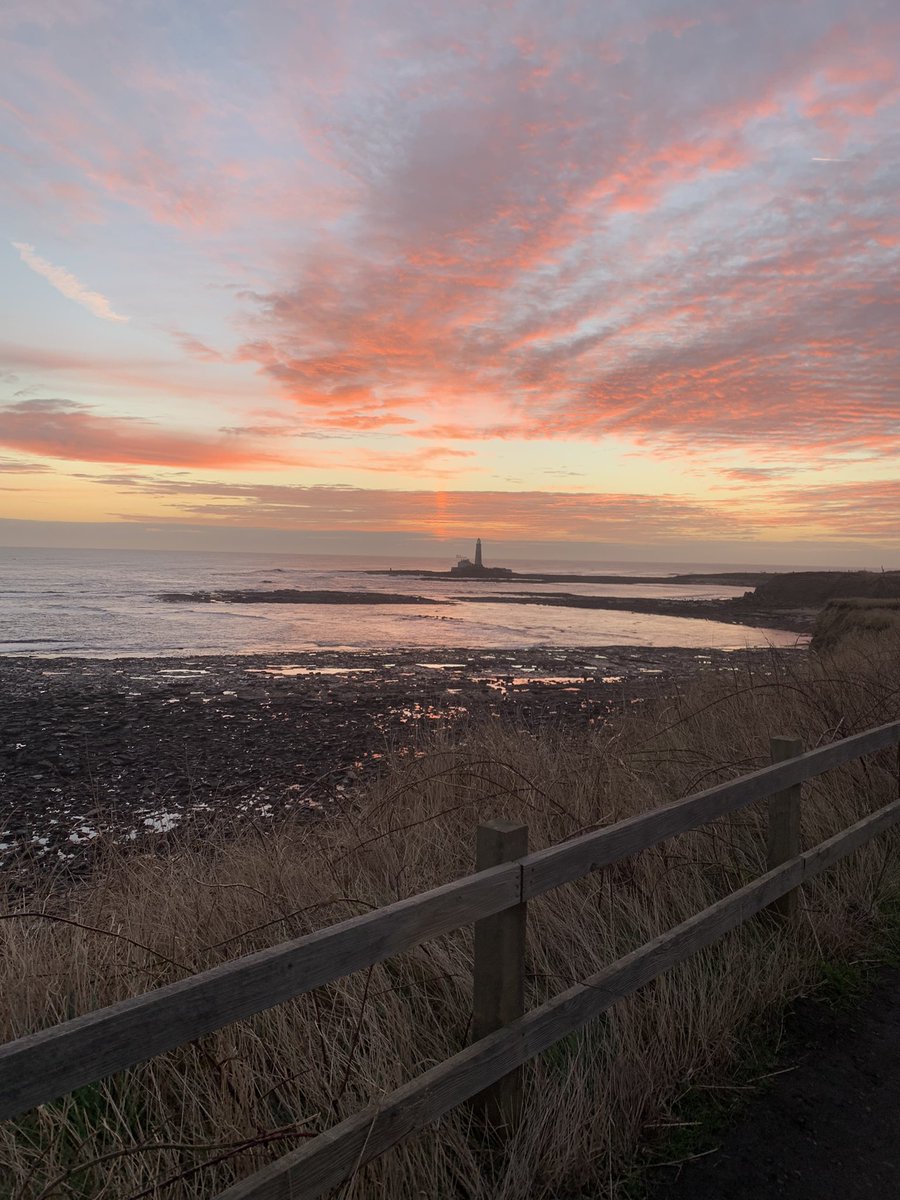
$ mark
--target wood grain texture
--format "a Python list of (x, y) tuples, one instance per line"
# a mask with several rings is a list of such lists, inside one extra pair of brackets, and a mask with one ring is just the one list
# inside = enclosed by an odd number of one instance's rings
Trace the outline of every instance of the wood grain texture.
[[(523, 903), (475, 922), (474, 932), (473, 1003), (472, 1028), (474, 1042), (521, 1017), (525, 1010), (525, 963), (527, 903)], [(528, 849), (528, 827), (523, 824), (501, 819), (478, 826), (476, 848), (476, 869), (480, 871), (525, 857)], [(476, 1103), (489, 1123), (498, 1127), (513, 1128), (518, 1121), (523, 1097), (521, 1068), (517, 1068), (476, 1097)]]
[(263, 1010), (404, 951), (418, 944), (520, 902), (521, 870), (515, 863), (462, 879), (330, 927), (216, 967), (164, 987), (0, 1046), (0, 1119), (4, 1119)]
[[(802, 784), (796, 784), (791, 787), (770, 796), (768, 800), (767, 867), (771, 870), (801, 853), (801, 796)], [(783, 762), (797, 757), (803, 753), (803, 744), (800, 738), (781, 736), (770, 738), (770, 755), (773, 763)], [(789, 922), (796, 920), (799, 913), (799, 889), (793, 889), (777, 899), (770, 907), (770, 911), (781, 919)]]
[(668, 805), (642, 813), (613, 825), (532, 854), (523, 860), (523, 899), (528, 899), (652, 846), (659, 841), (699, 826), (854, 759), (900, 742), (900, 720), (810, 751), (788, 761), (771, 765), (733, 781), (693, 795)]
[(770, 872), (504, 1028), (484, 1038), (330, 1130), (221, 1193), (218, 1200), (310, 1200), (347, 1179), (364, 1164), (571, 1033), (626, 996), (749, 919), (777, 898), (900, 822), (899, 799), (832, 838)]
[(516, 863), (464, 878), (381, 909), (217, 967), (0, 1047), (0, 1120), (16, 1114), (296, 996), (390, 957), (419, 943), (502, 910), (696, 826), (860, 756), (900, 742), (900, 720), (854, 736), (685, 799), (528, 856)]

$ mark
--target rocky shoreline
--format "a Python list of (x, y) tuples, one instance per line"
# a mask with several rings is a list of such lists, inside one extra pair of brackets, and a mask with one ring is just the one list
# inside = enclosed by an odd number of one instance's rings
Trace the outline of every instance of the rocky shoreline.
[(692, 599), (601, 596), (561, 592), (491, 592), (447, 598), (431, 598), (413, 594), (330, 590), (276, 589), (244, 589), (161, 594), (160, 599), (169, 603), (221, 603), (299, 605), (311, 604), (348, 605), (428, 605), (451, 606), (461, 603), (498, 603), (609, 610), (713, 621), (756, 628), (778, 629), (803, 634), (812, 633), (818, 609), (807, 607), (774, 610), (754, 603), (753, 593), (734, 599)]
[[(510, 571), (504, 579), (517, 583), (592, 583), (626, 585), (662, 584), (669, 585), (716, 585), (755, 588), (775, 577), (772, 572), (754, 571), (730, 571), (707, 573), (648, 575), (523, 572)], [(455, 576), (452, 570), (440, 571), (408, 568), (367, 570), (369, 576), (405, 577), (433, 580), (452, 580)], [(470, 582), (479, 576), (466, 577)]]
[(333, 604), (396, 605), (400, 604), (423, 605), (442, 605), (450, 602), (407, 593), (392, 593), (302, 589), (243, 589), (239, 590), (227, 590), (161, 593), (159, 599), (171, 603), (214, 603)]
[(590, 596), (569, 593), (519, 593), (488, 596), (472, 595), (461, 598), (467, 602), (495, 602), (622, 611), (677, 617), (709, 620), (729, 624), (794, 632), (801, 634), (811, 633), (815, 626), (818, 610), (811, 608), (799, 608), (774, 611), (754, 605), (752, 596), (733, 599), (691, 599)]
[(557, 723), (585, 730), (673, 682), (703, 670), (766, 669), (772, 654), (791, 655), (802, 651), (704, 651), (603, 646), (595, 650), (404, 651), (389, 653), (321, 652), (250, 656), (106, 659), (11, 657), (0, 659), (0, 866), (26, 871), (41, 868), (80, 869), (104, 843), (144, 846), (165, 837), (189, 838), (216, 824), (266, 821), (288, 814), (320, 814), (339, 804), (348, 787), (392, 753), (415, 753), (427, 731), (441, 727), (462, 733), (467, 723), (493, 716), (508, 717), (526, 732)]

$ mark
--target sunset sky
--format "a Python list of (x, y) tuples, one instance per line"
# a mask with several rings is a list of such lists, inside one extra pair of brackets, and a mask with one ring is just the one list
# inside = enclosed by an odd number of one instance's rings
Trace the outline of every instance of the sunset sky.
[(343, 552), (467, 548), (476, 532), (505, 552), (763, 563), (900, 566), (900, 7), (895, 0), (464, 0), (7, 0), (0, 8), (0, 210), (5, 237), (0, 242), (0, 544), (270, 548)]

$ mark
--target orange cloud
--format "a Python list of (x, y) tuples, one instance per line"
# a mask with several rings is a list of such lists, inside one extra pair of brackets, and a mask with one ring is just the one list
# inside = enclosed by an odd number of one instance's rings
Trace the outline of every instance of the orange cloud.
[(224, 354), (184, 331), (176, 329), (170, 329), (170, 334), (178, 346), (188, 357), (205, 362), (221, 362), (226, 358)]
[[(651, 494), (533, 491), (526, 492), (373, 489), (336, 485), (251, 484), (185, 480), (126, 474), (93, 477), (96, 482), (129, 495), (147, 496), (164, 502), (174, 520), (247, 527), (331, 531), (384, 530), (442, 538), (467, 537), (474, 530), (495, 539), (647, 543), (776, 537), (783, 541), (806, 539), (821, 544), (851, 542), (900, 549), (896, 514), (900, 507), (900, 482), (890, 479), (867, 483), (784, 487), (776, 472), (750, 474), (735, 472), (736, 481), (753, 484), (753, 495), (726, 489), (714, 500), (700, 501), (683, 494)], [(144, 520), (133, 513), (124, 519)]]
[[(321, 435), (321, 431), (310, 431), (298, 426), (259, 426), (222, 428), (214, 437), (167, 429), (143, 419), (100, 416), (89, 406), (62, 399), (31, 399), (0, 406), (0, 445), (28, 453), (74, 461), (182, 467), (237, 469), (285, 466), (427, 476), (440, 479), (457, 473), (474, 452), (436, 444), (393, 454), (341, 445), (334, 449), (319, 448), (312, 454), (291, 439)], [(276, 436), (280, 439), (277, 453), (259, 440)], [(13, 464), (5, 468), (0, 458), (0, 470), (19, 471)]]
[(31, 399), (0, 407), (0, 445), (42, 456), (76, 461), (190, 467), (202, 466), (232, 469), (250, 466), (283, 464), (287, 461), (281, 456), (251, 445), (237, 437), (210, 438), (167, 430), (151, 422), (132, 418), (116, 418), (97, 415), (87, 406), (61, 399)]
[[(466, 200), (462, 201), (451, 230), (419, 242), (416, 229), (396, 233), (386, 262), (326, 242), (306, 258), (300, 280), (291, 288), (248, 297), (267, 336), (240, 351), (318, 422), (364, 430), (404, 423), (415, 433), (451, 428), (457, 406), (471, 403), (481, 415), (474, 423), (459, 423), (460, 437), (489, 437), (502, 428), (526, 437), (601, 437), (610, 432), (664, 445), (789, 442), (816, 452), (833, 445), (878, 447), (890, 453), (898, 444), (894, 412), (897, 371), (892, 294), (897, 261), (895, 208), (872, 200), (871, 168), (826, 183), (811, 174), (776, 199), (764, 175), (752, 179), (752, 206), (728, 177), (740, 170), (754, 174), (754, 161), (738, 134), (715, 133), (691, 142), (677, 136), (653, 149), (629, 144), (595, 182), (562, 187), (551, 203), (502, 202), (486, 224), (465, 226)], [(739, 243), (728, 220), (710, 221), (705, 210), (695, 207), (664, 234), (652, 230), (659, 247), (652, 256), (642, 241), (646, 225), (623, 232), (610, 271), (580, 250), (616, 211), (648, 221), (673, 190), (700, 179), (716, 179), (716, 206), (743, 205), (747, 216)], [(766, 205), (777, 205), (777, 235)]]
[(175, 519), (223, 522), (233, 525), (335, 531), (384, 529), (443, 537), (467, 536), (474, 528), (491, 537), (559, 539), (578, 541), (633, 541), (687, 537), (719, 536), (724, 530), (741, 537), (751, 528), (745, 519), (683, 496), (541, 492), (429, 491), (374, 489), (329, 485), (253, 485), (184, 481), (117, 474), (97, 480), (130, 495), (146, 495), (167, 501)]
[[(178, 6), (162, 0), (155, 20), (79, 7), (39, 39), (24, 20), (5, 110), (20, 196), (41, 196), (48, 217), (107, 221), (128, 249), (160, 257), (161, 296), (196, 274), (240, 306), (206, 343), (157, 315), (186, 356), (211, 366), (205, 399), (230, 386), (246, 398), (243, 372), (225, 370), (233, 362), (255, 365), (265, 394), (254, 407), (279, 394), (298, 407), (297, 426), (318, 433), (405, 433), (440, 443), (488, 438), (629, 438), (653, 454), (789, 447), (813, 457), (842, 452), (888, 456), (899, 451), (896, 279), (900, 258), (895, 158), (897, 21), (881, 3), (786, 5), (769, 0), (713, 11), (696, 0), (677, 0), (663, 12), (605, 5), (562, 5), (550, 21), (533, 6), (501, 5), (488, 29), (469, 6), (407, 6), (400, 18), (376, 1), (235, 11), (201, 55), (179, 35)], [(158, 383), (187, 402), (198, 390), (173, 378), (172, 363), (129, 363), (19, 347), (11, 362), (89, 374), (103, 390)], [(193, 444), (200, 465), (229, 453), (258, 463), (254, 440), (177, 437), (143, 423), (143, 453), (188, 455)], [(126, 454), (142, 430), (116, 418), (61, 413), (74, 447)], [(404, 457), (366, 456), (366, 470), (449, 471), (464, 461), (438, 446)], [(334, 468), (363, 465), (334, 453), (317, 461)], [(107, 71), (106, 34), (117, 50), (116, 71)], [(44, 443), (66, 444), (49, 418)], [(237, 328), (238, 350), (217, 350)]]
[(900, 530), (897, 519), (900, 508), (900, 479), (893, 478), (855, 483), (828, 484), (780, 489), (774, 497), (775, 506), (770, 514), (760, 520), (760, 525), (777, 526), (779, 519), (818, 532), (825, 530), (828, 537), (873, 541), (892, 546), (900, 545)]

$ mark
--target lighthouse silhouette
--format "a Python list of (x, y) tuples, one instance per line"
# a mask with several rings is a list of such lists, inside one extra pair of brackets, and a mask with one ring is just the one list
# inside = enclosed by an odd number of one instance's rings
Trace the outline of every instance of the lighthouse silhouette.
[(466, 557), (461, 557), (456, 564), (448, 570), (451, 576), (471, 578), (492, 579), (510, 578), (514, 574), (509, 568), (495, 567), (488, 568), (484, 566), (483, 561), (482, 540), (478, 538), (475, 545), (474, 562)]

